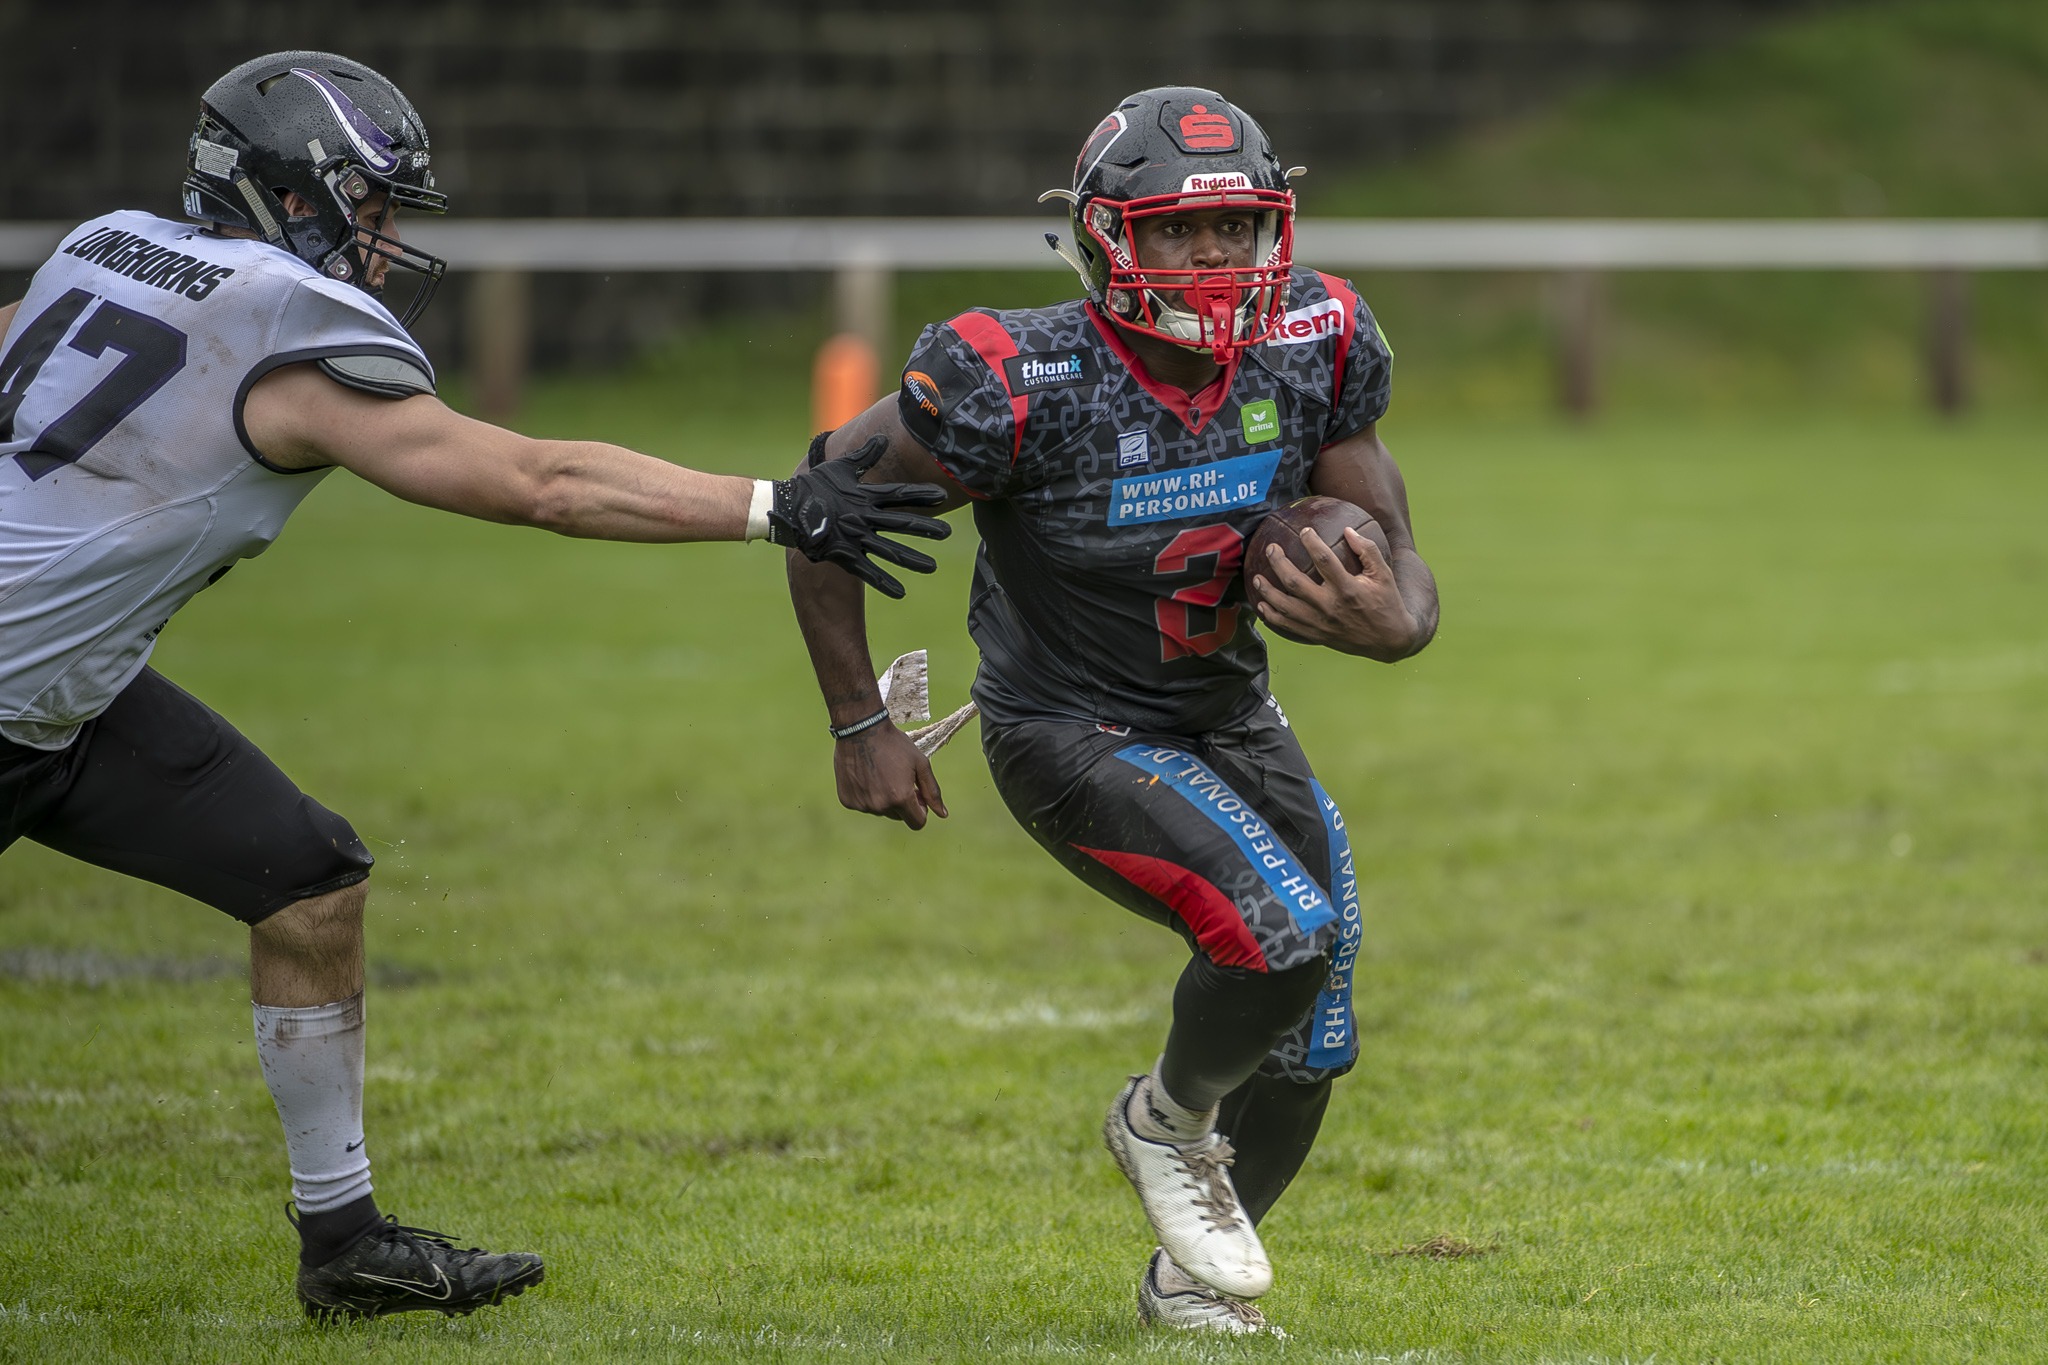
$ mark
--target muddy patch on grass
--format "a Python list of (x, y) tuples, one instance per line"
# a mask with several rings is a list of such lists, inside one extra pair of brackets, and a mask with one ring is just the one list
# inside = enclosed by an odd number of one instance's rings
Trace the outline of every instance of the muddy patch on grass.
[(1499, 1248), (1499, 1242), (1477, 1243), (1449, 1234), (1440, 1234), (1427, 1240), (1377, 1254), (1388, 1257), (1420, 1257), (1435, 1260), (1446, 1260), (1482, 1257), (1497, 1252)]

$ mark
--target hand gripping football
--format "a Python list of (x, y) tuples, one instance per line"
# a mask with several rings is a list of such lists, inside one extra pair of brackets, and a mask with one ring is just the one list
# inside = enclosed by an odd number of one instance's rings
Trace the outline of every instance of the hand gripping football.
[[(1301, 539), (1301, 531), (1311, 528), (1334, 551), (1346, 572), (1358, 573), (1363, 564), (1342, 536), (1345, 528), (1355, 529), (1377, 547), (1384, 559), (1392, 557), (1387, 539), (1377, 521), (1363, 509), (1337, 498), (1312, 496), (1300, 499), (1265, 518), (1252, 538), (1243, 569), (1247, 597), (1254, 605), (1284, 591), (1272, 576), (1267, 547), (1278, 546), (1295, 567), (1319, 583), (1323, 579)], [(1285, 638), (1300, 642), (1298, 637), (1262, 618), (1260, 623)], [(1256, 585), (1259, 577), (1266, 579), (1271, 591), (1263, 594)]]

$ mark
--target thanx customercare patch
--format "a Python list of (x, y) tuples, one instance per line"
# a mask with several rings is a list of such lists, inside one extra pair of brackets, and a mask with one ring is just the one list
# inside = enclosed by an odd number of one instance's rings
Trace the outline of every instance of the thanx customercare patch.
[(1002, 363), (1011, 395), (1023, 395), (1056, 388), (1070, 387), (1093, 382), (1099, 377), (1093, 356), (1084, 350), (1059, 353), (1026, 353), (1004, 359)]

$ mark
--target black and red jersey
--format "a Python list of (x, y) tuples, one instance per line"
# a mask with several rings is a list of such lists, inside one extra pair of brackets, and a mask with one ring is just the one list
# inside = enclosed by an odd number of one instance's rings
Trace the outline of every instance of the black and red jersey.
[(1264, 516), (1304, 495), (1319, 451), (1377, 421), (1389, 403), (1391, 354), (1368, 310), (1349, 283), (1298, 266), (1292, 274), (1288, 312), (1273, 339), (1243, 351), (1209, 388), (1195, 395), (1152, 381), (1109, 322), (1086, 301), (1015, 311), (974, 310), (925, 329), (906, 368), (898, 407), (905, 425), (972, 498), (981, 543), (970, 604), (969, 628), (983, 655), (973, 695), (992, 724), (1064, 716), (1181, 735), (1220, 728), (1257, 703), (1267, 652), (1247, 607), (1239, 570), (1247, 542)]

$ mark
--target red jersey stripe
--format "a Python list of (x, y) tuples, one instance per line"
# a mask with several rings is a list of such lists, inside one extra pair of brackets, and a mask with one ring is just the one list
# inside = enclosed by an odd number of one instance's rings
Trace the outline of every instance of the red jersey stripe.
[(1015, 342), (1001, 325), (985, 313), (970, 311), (954, 318), (948, 325), (972, 347), (994, 373), (1009, 394), (1013, 413), (1013, 465), (1021, 450), (1021, 440), (1030, 397), (1012, 392), (1003, 362), (1019, 355)]
[(1357, 323), (1360, 302), (1356, 294), (1347, 287), (1342, 280), (1319, 271), (1317, 275), (1321, 280), (1329, 297), (1338, 301), (1343, 306), (1344, 322), (1336, 341), (1333, 363), (1335, 377), (1332, 398), (1332, 412), (1340, 411), (1345, 377), (1345, 364)]

